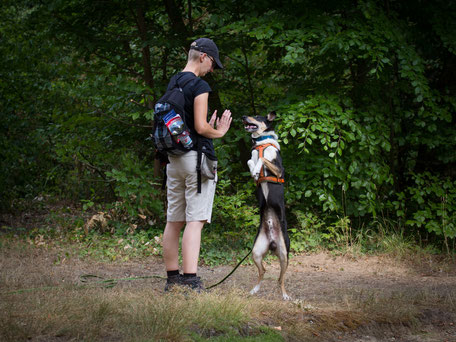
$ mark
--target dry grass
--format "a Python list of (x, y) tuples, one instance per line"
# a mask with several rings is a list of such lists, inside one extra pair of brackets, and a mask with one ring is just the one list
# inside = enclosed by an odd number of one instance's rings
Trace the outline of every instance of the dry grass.
[(184, 341), (191, 340), (192, 335), (206, 337), (221, 335), (232, 335), (237, 336), (261, 334), (260, 325), (251, 318), (257, 316), (259, 306), (254, 303), (258, 300), (234, 293), (209, 293), (200, 295), (179, 293), (164, 295), (153, 290), (127, 291), (116, 289), (83, 289), (79, 290), (61, 288), (48, 291), (7, 295), (2, 296), (0, 307), (0, 341), (49, 340), (57, 338), (61, 340), (83, 340), (98, 341), (104, 340), (139, 341)]
[[(71, 275), (82, 271), (74, 266), (66, 268), (61, 265), (54, 265), (54, 251), (41, 248), (37, 248), (26, 243), (10, 241), (8, 245), (3, 242), (0, 246), (0, 341), (204, 341), (209, 339), (223, 341), (313, 341), (356, 340), (364, 330), (371, 335), (386, 336), (385, 330), (391, 334), (405, 328), (408, 334), (414, 334), (430, 326), (435, 333), (442, 324), (450, 327), (456, 317), (456, 289), (450, 281), (430, 287), (402, 290), (398, 287), (366, 290), (338, 289), (337, 300), (326, 299), (312, 305), (302, 299), (291, 302), (264, 299), (250, 296), (244, 291), (229, 289), (221, 289), (199, 295), (180, 292), (163, 294), (162, 283), (144, 281), (133, 286), (122, 285), (112, 288), (93, 287), (87, 288), (75, 286), (78, 280)], [(27, 292), (13, 292), (25, 288), (43, 288)], [(86, 262), (84, 267), (89, 267), (91, 262)]]
[(346, 297), (347, 304), (339, 307), (309, 307), (298, 301), (291, 303), (264, 300), (234, 291), (216, 291), (199, 295), (180, 293), (164, 294), (155, 290), (108, 289), (96, 288), (89, 289), (60, 288), (51, 290), (17, 294), (3, 295), (1, 299), (0, 337), (1, 341), (45, 341), (49, 340), (70, 341), (77, 340), (100, 341), (186, 341), (217, 336), (244, 338), (274, 336), (276, 340), (330, 340), (336, 336), (342, 336), (364, 326), (376, 325), (377, 334), (382, 335), (381, 326), (417, 328), (422, 320), (430, 317), (423, 316), (423, 305), (433, 303), (433, 308), (440, 302), (446, 302), (437, 313), (454, 311), (454, 292), (443, 296), (433, 293), (423, 293), (414, 296), (398, 293), (388, 296), (378, 296), (373, 293), (367, 296), (354, 295)]

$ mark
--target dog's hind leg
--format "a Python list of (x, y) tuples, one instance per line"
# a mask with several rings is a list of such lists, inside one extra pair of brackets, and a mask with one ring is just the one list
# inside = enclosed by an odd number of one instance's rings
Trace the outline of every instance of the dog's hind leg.
[(259, 291), (261, 284), (265, 271), (263, 264), (264, 255), (265, 256), (269, 249), (269, 241), (264, 229), (260, 229), (260, 232), (257, 238), (254, 246), (252, 252), (254, 262), (258, 269), (259, 274), (258, 277), (258, 281), (256, 285), (249, 293), (254, 294)]
[(291, 299), (286, 292), (284, 283), (285, 281), (285, 275), (288, 265), (288, 252), (283, 237), (281, 236), (278, 248), (277, 249), (276, 254), (278, 257), (280, 261), (280, 276), (278, 282), (281, 289), (283, 299), (286, 300), (291, 300)]

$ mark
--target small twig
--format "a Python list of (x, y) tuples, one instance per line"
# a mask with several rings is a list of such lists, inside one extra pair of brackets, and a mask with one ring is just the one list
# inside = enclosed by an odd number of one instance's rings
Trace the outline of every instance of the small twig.
[[(91, 164), (87, 157), (81, 152), (83, 151), (79, 151), (79, 153), (84, 159), (88, 164), (87, 166), (91, 167), (91, 168), (97, 172), (97, 173), (108, 185), (114, 198), (116, 198), (116, 195), (115, 190), (113, 187), (112, 182), (111, 182), (107, 179), (105, 174), (107, 171), (101, 169)], [(87, 164), (82, 161), (79, 161), (85, 165)]]
[(142, 108), (148, 109), (148, 110), (150, 109), (146, 106), (140, 103), (133, 99), (131, 99), (130, 102), (136, 105), (141, 107)]
[(151, 125), (146, 125), (134, 124), (117, 118), (107, 114), (98, 109), (96, 109), (96, 113), (104, 116), (119, 122), (128, 126), (134, 127), (147, 128), (152, 128), (155, 126)]

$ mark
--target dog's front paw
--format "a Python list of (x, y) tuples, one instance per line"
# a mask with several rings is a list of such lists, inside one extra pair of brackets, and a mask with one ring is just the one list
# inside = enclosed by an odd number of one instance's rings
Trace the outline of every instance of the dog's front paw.
[(255, 165), (255, 164), (253, 160), (249, 160), (248, 159), (247, 164), (251, 173), (253, 172)]
[(258, 180), (260, 176), (260, 175), (261, 174), (257, 173), (252, 177), (256, 180), (254, 181), (258, 181)]

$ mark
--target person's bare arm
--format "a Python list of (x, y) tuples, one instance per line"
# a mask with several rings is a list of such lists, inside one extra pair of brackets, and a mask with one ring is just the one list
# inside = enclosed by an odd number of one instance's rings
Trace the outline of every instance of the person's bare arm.
[(208, 124), (207, 120), (208, 100), (209, 93), (204, 93), (197, 96), (194, 100), (194, 123), (195, 129), (197, 133), (207, 138), (220, 138), (224, 136), (230, 127), (232, 119), (231, 116), (231, 112), (226, 109), (220, 118), (216, 118), (217, 111), (214, 112)]

